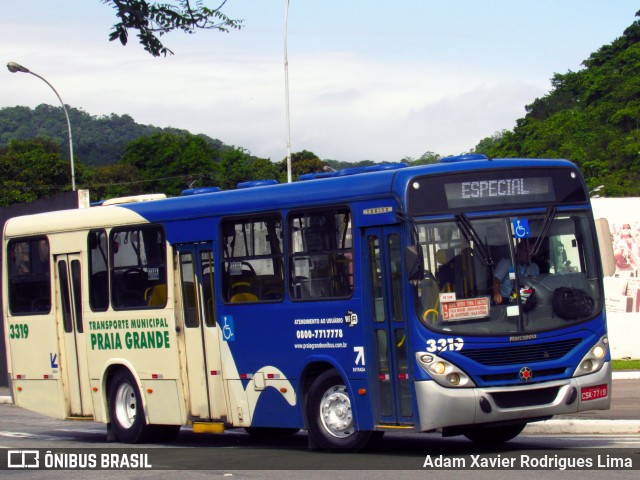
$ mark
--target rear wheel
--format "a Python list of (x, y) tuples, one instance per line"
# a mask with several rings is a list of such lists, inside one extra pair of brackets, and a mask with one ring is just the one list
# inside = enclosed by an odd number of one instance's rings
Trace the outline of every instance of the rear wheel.
[(468, 430), (464, 433), (465, 437), (477, 443), (484, 443), (495, 444), (507, 442), (520, 434), (526, 426), (526, 422), (521, 424), (495, 427), (474, 427)]
[(309, 431), (310, 443), (324, 449), (333, 450), (343, 450), (356, 451), (365, 448), (371, 440), (378, 437), (375, 432), (355, 430), (352, 407), (352, 399), (342, 379), (336, 370), (332, 369), (323, 373), (312, 383), (309, 393), (306, 410)]
[(114, 376), (111, 382), (108, 399), (111, 425), (112, 430), (118, 440), (125, 443), (140, 443), (146, 440), (149, 428), (145, 421), (140, 393), (136, 381), (128, 370), (122, 368)]

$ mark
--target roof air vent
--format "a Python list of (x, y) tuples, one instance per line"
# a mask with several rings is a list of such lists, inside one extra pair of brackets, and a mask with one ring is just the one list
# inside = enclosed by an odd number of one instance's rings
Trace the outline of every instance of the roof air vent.
[(238, 183), (237, 186), (238, 189), (252, 188), (257, 187), (273, 185), (278, 184), (278, 181), (274, 179), (270, 180), (256, 180)]
[(446, 157), (439, 160), (442, 163), (450, 163), (466, 161), (489, 160), (487, 156), (483, 154), (466, 154), (462, 155)]
[(182, 196), (200, 195), (201, 194), (219, 192), (221, 189), (218, 187), (199, 187), (195, 188), (192, 188), (183, 190), (181, 193)]

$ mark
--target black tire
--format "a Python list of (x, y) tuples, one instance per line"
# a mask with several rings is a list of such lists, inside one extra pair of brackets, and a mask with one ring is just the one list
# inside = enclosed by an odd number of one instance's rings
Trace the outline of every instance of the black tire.
[(493, 427), (475, 427), (468, 430), (464, 433), (464, 436), (476, 443), (491, 444), (498, 444), (506, 442), (514, 438), (520, 434), (526, 426), (526, 422), (521, 424)]
[(311, 446), (334, 451), (358, 451), (366, 447), (373, 439), (377, 438), (376, 432), (356, 430), (353, 422), (352, 405), (352, 400), (341, 377), (334, 368), (323, 373), (315, 379), (310, 388), (306, 406), (306, 416), (309, 433), (309, 442)]
[(113, 433), (118, 441), (125, 443), (141, 443), (147, 440), (150, 429), (145, 420), (142, 402), (139, 390), (135, 380), (129, 371), (125, 369), (120, 369), (114, 376), (111, 382), (108, 395), (108, 402), (111, 427)]

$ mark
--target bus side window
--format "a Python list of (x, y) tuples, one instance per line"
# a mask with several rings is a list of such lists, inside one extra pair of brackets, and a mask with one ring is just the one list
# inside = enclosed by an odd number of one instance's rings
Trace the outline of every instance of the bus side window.
[(13, 240), (9, 243), (7, 256), (9, 283), (8, 287), (9, 307), (12, 314), (47, 314), (51, 308), (51, 283), (49, 249), (49, 244), (47, 238), (37, 238), (33, 239)]
[(222, 222), (223, 242), (223, 267), (222, 276), (223, 280), (222, 293), (224, 301), (230, 303), (245, 303), (279, 301), (283, 299), (284, 289), (283, 271), (282, 220), (280, 215), (275, 214), (265, 216), (231, 219)]
[(342, 206), (315, 211), (294, 213), (289, 220), (290, 244), (290, 296), (296, 300), (342, 298), (350, 296), (353, 290), (353, 256), (350, 211)]
[(88, 237), (89, 263), (89, 300), (90, 306), (93, 311), (102, 311), (107, 310), (109, 303), (108, 256), (107, 239), (107, 235), (105, 230), (90, 231)]
[(110, 270), (111, 298), (113, 309), (129, 309), (162, 308), (166, 305), (166, 246), (163, 227), (148, 225), (112, 229), (110, 236)]

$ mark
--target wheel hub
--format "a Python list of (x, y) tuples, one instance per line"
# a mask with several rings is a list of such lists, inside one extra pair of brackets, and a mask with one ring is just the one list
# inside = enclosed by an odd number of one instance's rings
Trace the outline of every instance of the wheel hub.
[(345, 386), (333, 386), (323, 395), (321, 403), (321, 417), (322, 423), (328, 433), (335, 437), (342, 438), (348, 437), (354, 433), (353, 426), (353, 418), (351, 402)]
[(131, 385), (124, 383), (119, 388), (116, 395), (115, 404), (115, 414), (120, 425), (124, 428), (131, 428), (135, 421), (137, 406), (137, 401), (135, 392)]

